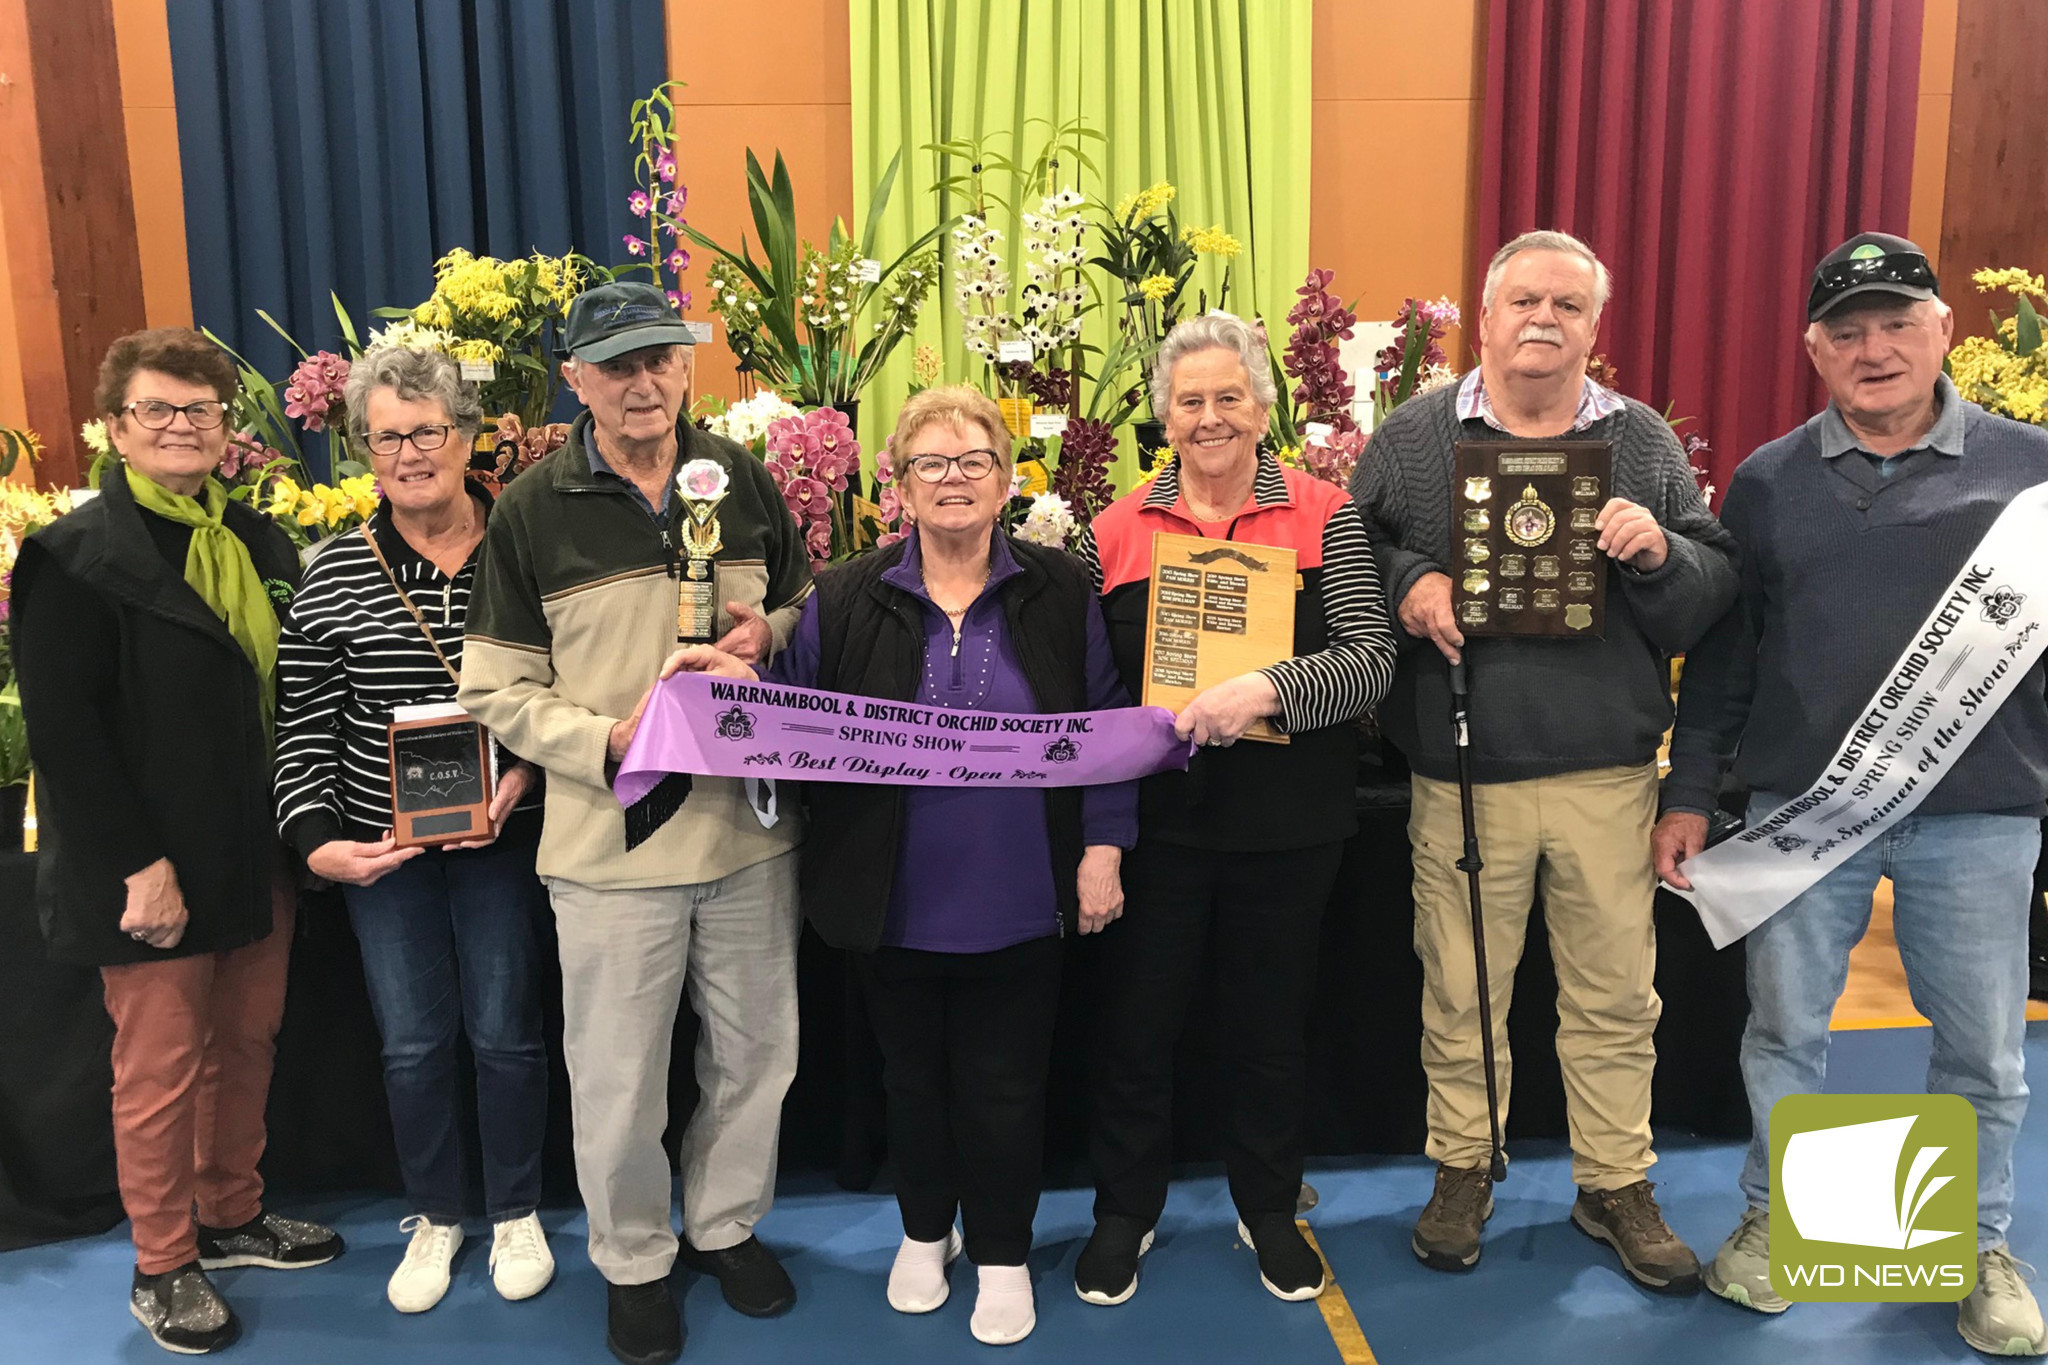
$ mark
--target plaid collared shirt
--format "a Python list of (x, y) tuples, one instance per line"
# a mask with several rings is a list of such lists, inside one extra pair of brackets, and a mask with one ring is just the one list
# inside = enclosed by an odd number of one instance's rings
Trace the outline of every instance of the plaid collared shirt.
[[(1497, 418), (1486, 393), (1481, 370), (1475, 367), (1460, 383), (1455, 403), (1459, 420), (1479, 420), (1502, 432), (1508, 431)], [(1581, 397), (1569, 431), (1575, 432), (1583, 430), (1595, 422), (1623, 408), (1625, 400), (1588, 377), (1583, 382)]]

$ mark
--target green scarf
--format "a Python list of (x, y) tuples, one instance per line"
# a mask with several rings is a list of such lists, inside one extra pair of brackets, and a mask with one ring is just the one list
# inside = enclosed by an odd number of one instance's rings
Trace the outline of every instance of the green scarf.
[(263, 728), (267, 737), (272, 731), (279, 622), (244, 542), (223, 524), (227, 490), (209, 475), (198, 498), (177, 494), (139, 473), (131, 464), (125, 467), (127, 484), (138, 506), (172, 522), (193, 528), (183, 570), (184, 580), (222, 620), (251, 663), (259, 680)]

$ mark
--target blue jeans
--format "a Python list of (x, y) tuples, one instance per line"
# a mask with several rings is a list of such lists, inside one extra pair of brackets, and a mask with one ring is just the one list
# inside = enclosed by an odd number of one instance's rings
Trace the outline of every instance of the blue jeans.
[[(2005, 1244), (2014, 1188), (2012, 1152), (2028, 1099), (2023, 1050), (2028, 979), (2028, 920), (2042, 824), (2032, 817), (1968, 813), (1906, 817), (1754, 930), (1747, 938), (1747, 977), (1751, 1011), (1741, 1046), (1741, 1064), (1752, 1113), (1753, 1135), (1740, 1183), (1751, 1207), (1769, 1208), (1769, 1112), (1786, 1095), (1823, 1091), (1831, 1014), (1846, 982), (1850, 951), (1867, 929), (1880, 876), (1893, 880), (1895, 934), (1914, 1007), (1931, 1021), (1933, 1034), (1926, 1089), (1967, 1098), (1978, 1113), (1978, 1249)], [(1757, 792), (1748, 809), (1752, 824), (1785, 803), (1786, 797)]]
[(464, 1209), (458, 1055), (465, 1035), (474, 1060), (486, 1213), (494, 1222), (530, 1214), (539, 1204), (548, 1083), (539, 987), (544, 960), (541, 931), (549, 903), (534, 870), (539, 820), (522, 815), (493, 846), (478, 850), (423, 852), (369, 886), (342, 888), (363, 958), (370, 998), (381, 1037), (385, 1083), (406, 1194), (415, 1212), (437, 1222), (458, 1222)]

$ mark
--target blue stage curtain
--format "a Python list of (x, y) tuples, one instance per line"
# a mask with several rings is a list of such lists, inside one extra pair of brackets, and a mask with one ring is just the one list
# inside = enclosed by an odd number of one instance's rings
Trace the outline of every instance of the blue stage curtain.
[(622, 260), (634, 150), (627, 141), (629, 105), (665, 77), (663, 0), (181, 0), (168, 7), (195, 321), (218, 334), (266, 375), (280, 378), (297, 358), (255, 313), (265, 309), (309, 349), (338, 346), (331, 290), (366, 334), (372, 307), (416, 304), (432, 292), (432, 262), (455, 246), (502, 257), (577, 249), (606, 264)]

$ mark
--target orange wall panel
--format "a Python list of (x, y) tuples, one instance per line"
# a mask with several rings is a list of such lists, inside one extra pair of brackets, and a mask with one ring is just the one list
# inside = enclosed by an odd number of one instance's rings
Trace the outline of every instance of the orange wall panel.
[[(745, 155), (751, 148), (768, 173), (779, 149), (792, 179), (800, 235), (823, 244), (835, 216), (850, 223), (853, 211), (849, 15), (846, 0), (761, 0), (743, 7), (707, 0), (667, 0), (669, 75), (687, 86), (674, 92), (681, 177), (690, 190), (687, 216), (694, 227), (736, 252), (744, 235), (757, 260), (762, 256), (746, 193)], [(720, 326), (715, 344), (701, 348), (697, 361), (697, 392), (728, 398), (738, 395), (739, 382)], [(700, 295), (690, 314), (700, 319), (712, 316), (700, 294), (711, 252), (692, 246), (693, 262), (681, 286)], [(758, 52), (772, 36), (773, 57), (759, 61), (737, 59), (739, 54)]]
[[(1482, 0), (1443, 0), (1423, 6), (1364, 5), (1352, 0), (1315, 0), (1312, 128), (1314, 180), (1311, 196), (1310, 263), (1336, 272), (1331, 291), (1355, 305), (1362, 321), (1388, 321), (1406, 297), (1450, 296), (1469, 314), (1478, 300), (1470, 266), (1481, 107), (1485, 9)], [(1462, 363), (1463, 339), (1457, 331), (1445, 340), (1453, 365)]]
[(150, 326), (189, 325), (193, 322), (166, 0), (112, 0), (124, 120), (136, 217), (146, 317)]

